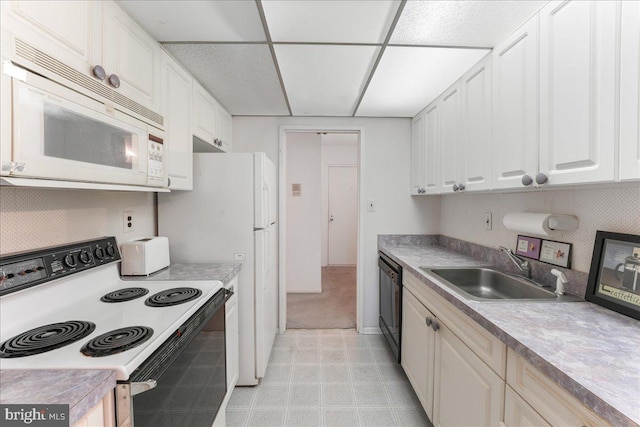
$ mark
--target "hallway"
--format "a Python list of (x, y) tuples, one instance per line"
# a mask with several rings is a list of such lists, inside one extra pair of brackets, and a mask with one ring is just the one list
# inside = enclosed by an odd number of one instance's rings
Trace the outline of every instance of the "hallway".
[(355, 329), (356, 325), (356, 267), (336, 267), (328, 266), (322, 268), (322, 293), (287, 293), (287, 329)]

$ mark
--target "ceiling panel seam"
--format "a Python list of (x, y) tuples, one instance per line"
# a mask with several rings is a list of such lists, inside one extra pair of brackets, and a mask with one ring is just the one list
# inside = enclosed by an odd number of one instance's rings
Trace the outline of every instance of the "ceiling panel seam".
[(353, 118), (355, 116), (365, 94), (369, 86), (375, 72), (380, 62), (382, 57), (391, 37), (394, 30), (399, 20), (407, 0), (401, 0), (398, 9), (394, 18), (390, 26), (389, 30), (378, 55), (371, 70), (364, 86), (357, 101), (353, 111), (352, 116)]
[[(188, 45), (192, 44), (229, 45), (302, 45), (325, 46), (357, 46), (378, 47), (385, 46), (384, 43), (365, 43), (343, 42), (299, 42), (283, 41), (279, 42), (275, 41), (162, 41), (161, 44), (183, 44)], [(423, 48), (465, 49), (492, 50), (492, 46), (478, 46), (456, 45), (443, 45), (421, 44), (400, 44), (388, 43), (385, 47), (400, 47)]]
[(258, 10), (265, 34), (267, 41), (278, 77), (287, 107), (290, 116), (293, 116), (291, 107), (284, 83), (280, 68), (277, 59), (271, 37), (266, 18), (261, 0), (255, 0), (256, 5)]

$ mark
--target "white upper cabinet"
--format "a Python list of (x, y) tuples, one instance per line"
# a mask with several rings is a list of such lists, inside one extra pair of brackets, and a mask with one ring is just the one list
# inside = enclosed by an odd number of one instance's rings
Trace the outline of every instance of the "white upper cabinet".
[(62, 1), (58, 2), (40, 1), (1, 1), (2, 47), (2, 55), (17, 63), (26, 64), (31, 68), (39, 67), (35, 70), (47, 75), (46, 68), (36, 66), (45, 58), (41, 54), (49, 56), (67, 66), (87, 75), (91, 75), (91, 69), (101, 61), (102, 41), (102, 3), (94, 1)]
[(619, 160), (620, 164), (619, 175), (620, 180), (635, 180), (640, 179), (640, 2), (634, 1), (622, 2), (620, 70), (620, 153)]
[(411, 195), (420, 195), (425, 193), (424, 184), (424, 172), (425, 164), (424, 160), (425, 142), (425, 114), (421, 113), (412, 119), (411, 138), (411, 174), (410, 178), (411, 182)]
[(193, 135), (200, 139), (208, 144), (213, 145), (214, 140), (216, 121), (216, 113), (217, 103), (209, 93), (194, 79), (193, 84), (192, 102), (193, 108), (193, 115), (192, 119), (193, 123)]
[(433, 104), (428, 106), (425, 113), (424, 146), (424, 151), (422, 159), (423, 163), (423, 170), (424, 194), (438, 194), (438, 176), (439, 172), (438, 155), (440, 132), (440, 104)]
[(439, 150), (440, 154), (440, 168), (439, 191), (442, 193), (446, 193), (460, 190), (458, 185), (462, 183), (459, 176), (459, 145), (462, 131), (461, 127), (462, 123), (461, 111), (461, 94), (460, 85), (458, 83), (445, 92), (441, 99), (441, 131), (440, 146)]
[(462, 184), (464, 191), (483, 190), (490, 188), (492, 128), (491, 100), (492, 72), (491, 56), (489, 55), (482, 60), (463, 76), (460, 83), (462, 96), (462, 136), (460, 140), (459, 165), (459, 181), (458, 188)]
[(114, 2), (105, 0), (104, 4), (103, 61), (103, 66), (107, 72), (107, 80), (113, 87), (117, 86), (108, 80), (114, 75), (119, 79), (120, 86), (116, 88), (118, 92), (135, 100), (153, 111), (160, 110), (161, 73), (160, 61), (161, 49), (157, 41), (150, 36)]
[(163, 113), (165, 117), (165, 134), (168, 147), (168, 166), (169, 188), (179, 190), (191, 190), (193, 186), (192, 174), (193, 170), (193, 150), (191, 126), (192, 77), (168, 54), (162, 51)]
[(216, 127), (218, 135), (217, 139), (218, 138), (220, 149), (225, 152), (230, 152), (232, 145), (232, 117), (219, 103), (216, 112), (216, 120), (217, 124)]
[(564, 184), (611, 181), (615, 180), (616, 44), (616, 26), (618, 2), (608, 1), (553, 1), (540, 11), (540, 141), (539, 172), (547, 176), (549, 184)]
[(492, 189), (522, 187), (523, 177), (528, 176), (532, 183), (538, 168), (538, 15), (536, 15), (505, 40), (493, 49), (493, 151)]

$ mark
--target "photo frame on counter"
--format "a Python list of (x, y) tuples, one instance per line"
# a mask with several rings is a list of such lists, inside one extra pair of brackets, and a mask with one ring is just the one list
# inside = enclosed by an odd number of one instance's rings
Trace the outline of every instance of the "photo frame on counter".
[(631, 317), (640, 320), (640, 236), (627, 234), (597, 231), (595, 240), (594, 249), (585, 298), (586, 300)]
[(541, 244), (541, 240), (542, 239), (528, 236), (518, 235), (516, 249), (516, 255), (536, 260), (538, 260), (540, 256)]
[(571, 261), (572, 243), (567, 243), (543, 239), (541, 244), (539, 260), (542, 262), (567, 268), (571, 268)]

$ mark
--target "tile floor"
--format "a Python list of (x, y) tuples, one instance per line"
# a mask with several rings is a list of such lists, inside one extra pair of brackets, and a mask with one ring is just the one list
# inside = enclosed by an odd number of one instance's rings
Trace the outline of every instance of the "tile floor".
[(257, 387), (236, 387), (228, 404), (226, 416), (227, 427), (243, 426), (256, 427), (286, 426), (299, 427), (323, 426), (327, 427), (390, 426), (429, 426), (429, 422), (419, 402), (400, 365), (394, 362), (393, 357), (382, 335), (359, 335), (353, 330), (326, 329), (322, 330), (289, 330), (283, 335), (277, 336), (264, 380)]

